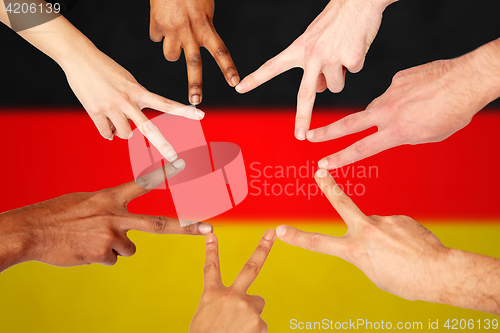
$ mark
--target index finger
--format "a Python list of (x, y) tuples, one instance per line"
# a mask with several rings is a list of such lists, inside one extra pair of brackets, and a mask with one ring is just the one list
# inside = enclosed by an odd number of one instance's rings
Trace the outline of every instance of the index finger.
[(134, 199), (148, 192), (175, 175), (182, 171), (185, 167), (185, 160), (180, 159), (175, 162), (163, 165), (154, 171), (140, 177), (133, 181), (124, 184), (114, 188), (118, 200), (126, 205)]
[(366, 217), (350, 198), (345, 194), (335, 181), (329, 172), (325, 169), (320, 169), (315, 173), (315, 178), (318, 185), (324, 193), (332, 205), (337, 211), (349, 228), (355, 226), (357, 222)]
[(188, 82), (188, 86), (189, 92), (188, 94), (190, 103), (196, 105), (200, 104), (202, 100), (202, 87), (203, 83), (202, 70), (202, 62), (199, 45), (193, 40), (184, 46), (184, 51), (187, 68)]
[(278, 75), (294, 67), (298, 67), (299, 65), (296, 61), (296, 55), (291, 51), (289, 47), (273, 58), (269, 60), (265, 63), (258, 69), (254, 72), (250, 74), (241, 81), (235, 88), (238, 93), (245, 93), (252, 90), (257, 87)]
[(139, 130), (160, 153), (167, 161), (171, 162), (175, 161), (178, 157), (174, 149), (171, 144), (167, 141), (159, 130), (142, 112), (137, 110), (136, 112), (132, 112), (128, 114), (130, 118), (135, 124)]
[(217, 33), (214, 31), (206, 43), (206, 47), (211, 54), (213, 56), (225, 77), (225, 78), (229, 85), (233, 87), (239, 84), (240, 80), (239, 76), (233, 61), (229, 52), (223, 41)]
[(232, 286), (233, 287), (246, 292), (247, 290), (256, 278), (265, 262), (274, 242), (276, 235), (275, 230), (271, 229), (266, 231), (264, 235), (260, 241), (256, 249), (239, 274), (235, 280)]
[(316, 89), (320, 72), (320, 68), (319, 64), (312, 64), (312, 65), (304, 69), (303, 77), (300, 86), (297, 98), (297, 110), (295, 124), (295, 135), (298, 140), (306, 140), (306, 133), (309, 129), (311, 120), (311, 116), (314, 105), (316, 94)]
[(215, 288), (219, 287), (223, 285), (221, 278), (219, 258), (218, 247), (218, 242), (217, 238), (214, 233), (209, 233), (206, 238), (206, 256), (204, 270), (204, 290), (211, 288)]

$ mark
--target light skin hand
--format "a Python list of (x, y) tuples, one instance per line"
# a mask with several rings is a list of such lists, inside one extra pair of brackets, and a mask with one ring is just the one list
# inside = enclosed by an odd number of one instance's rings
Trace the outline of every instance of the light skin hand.
[(222, 284), (220, 269), (217, 237), (213, 234), (208, 234), (206, 242), (206, 261), (204, 271), (204, 291), (198, 308), (190, 326), (189, 333), (230, 333), (234, 332), (249, 333), (267, 333), (267, 326), (260, 316), (263, 310), (265, 303), (264, 299), (259, 296), (248, 295), (247, 291), (259, 273), (270, 251), (276, 237), (275, 230), (267, 230), (257, 248), (236, 279), (230, 287), (226, 287)]
[[(22, 37), (59, 64), (65, 73), (69, 84), (73, 91), (88, 113), (102, 136), (110, 141), (115, 135), (123, 139), (128, 139), (132, 133), (130, 122), (131, 120), (170, 163), (178, 157), (174, 149), (158, 129), (151, 125), (148, 118), (143, 114), (142, 109), (149, 108), (198, 120), (204, 118), (204, 113), (200, 110), (186, 107), (181, 104), (150, 92), (140, 85), (130, 73), (96, 48), (87, 38), (62, 16), (58, 15), (54, 20), (17, 33)], [(6, 17), (5, 7), (0, 7), (0, 19), (10, 27), (10, 23)]]
[(96, 263), (107, 265), (115, 264), (118, 256), (132, 256), (136, 250), (135, 244), (126, 236), (129, 229), (160, 234), (179, 234), (202, 235), (212, 231), (212, 226), (207, 223), (196, 223), (182, 228), (177, 219), (159, 216), (136, 215), (128, 212), (127, 205), (130, 201), (148, 192), (158, 184), (175, 175), (184, 169), (185, 165), (181, 159), (173, 163), (169, 164), (141, 178), (114, 188), (88, 193), (72, 193), (50, 200), (0, 214), (0, 272), (18, 263), (29, 261), (38, 261), (57, 266), (72, 266)]
[(230, 55), (224, 43), (213, 26), (214, 0), (151, 0), (150, 37), (155, 42), (163, 42), (163, 49), (166, 60), (177, 61), (183, 48), (187, 66), (189, 91), (188, 97), (191, 104), (198, 105), (202, 100), (202, 64), (200, 52), (200, 47), (205, 47), (215, 59), (229, 85), (235, 87), (240, 81), (238, 73)]
[(357, 0), (332, 0), (323, 11), (310, 25), (305, 32), (286, 49), (276, 56), (268, 61), (256, 71), (243, 79), (236, 89), (239, 93), (245, 93), (257, 87), (278, 75), (292, 68), (301, 67), (304, 71), (297, 98), (297, 111), (295, 125), (295, 137), (300, 140), (305, 140), (307, 130), (309, 130), (316, 92), (322, 92), (328, 88), (331, 92), (338, 93), (343, 89), (344, 85), (346, 69), (353, 73), (359, 72), (363, 67), (365, 56), (379, 29), (381, 22), (383, 9), (395, 0), (386, 1), (372, 0), (361, 1)]
[(305, 232), (289, 226), (278, 226), (277, 231), (278, 238), (286, 243), (310, 250), (340, 257), (355, 265), (365, 273), (370, 280), (383, 290), (410, 300), (421, 300), (442, 303), (499, 314), (500, 310), (500, 296), (495, 292), (500, 286), (500, 260), (445, 247), (435, 235), (408, 216), (365, 216), (349, 197), (345, 195), (328, 172), (324, 169), (319, 169), (315, 177), (318, 185), (349, 228), (345, 236), (337, 237), (316, 233)]
[(308, 131), (307, 139), (312, 142), (322, 142), (335, 139), (376, 126), (379, 131), (360, 140), (343, 150), (322, 159), (318, 163), (320, 168), (334, 169), (363, 159), (390, 148), (407, 144), (417, 144), (442, 141), (468, 124), (474, 115), (490, 102), (500, 96), (500, 69), (498, 65), (500, 58), (500, 44), (497, 40), (459, 58), (436, 61), (399, 72), (394, 77), (391, 85), (385, 93), (375, 100), (363, 111), (350, 115), (324, 127)]

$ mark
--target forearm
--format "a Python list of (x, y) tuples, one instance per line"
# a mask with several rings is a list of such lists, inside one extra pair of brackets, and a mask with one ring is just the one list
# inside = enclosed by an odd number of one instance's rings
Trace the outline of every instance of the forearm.
[(454, 249), (450, 249), (449, 256), (448, 265), (443, 266), (442, 279), (442, 289), (440, 293), (432, 296), (429, 301), (451, 305), (463, 308), (471, 309), (500, 315), (500, 273), (500, 259), (494, 258), (472, 253)]
[[(58, 63), (62, 67), (67, 61), (72, 60), (76, 57), (86, 57), (89, 53), (97, 51), (96, 47), (92, 43), (89, 39), (85, 36), (60, 14), (54, 14), (54, 18), (45, 23), (17, 32), (20, 36)], [(4, 2), (0, 0), (0, 19), (3, 23), (12, 28), (13, 22), (9, 21)], [(46, 3), (39, 0), (35, 0), (36, 3)], [(29, 14), (32, 15), (43, 15), (41, 14)]]
[(476, 98), (478, 105), (477, 109), (474, 114), (478, 112), (491, 102), (500, 97), (500, 39), (496, 39), (459, 58), (462, 65), (459, 69), (463, 71), (463, 78), (472, 84), (467, 97)]

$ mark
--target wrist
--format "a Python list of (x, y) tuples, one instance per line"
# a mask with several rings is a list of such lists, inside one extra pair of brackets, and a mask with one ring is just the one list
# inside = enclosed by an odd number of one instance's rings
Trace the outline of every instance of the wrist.
[(375, 9), (375, 11), (381, 14), (382, 14), (387, 7), (393, 3), (399, 1), (397, 0), (368, 0), (373, 8)]
[(94, 44), (89, 40), (85, 37), (72, 44), (70, 48), (66, 50), (62, 50), (53, 58), (65, 72), (70, 69), (76, 66), (81, 66), (83, 62), (85, 62), (91, 59), (95, 59), (100, 58), (96, 55), (100, 52)]
[(15, 221), (5, 213), (0, 214), (0, 272), (12, 266), (29, 260), (30, 244), (29, 238), (22, 232), (15, 229)]

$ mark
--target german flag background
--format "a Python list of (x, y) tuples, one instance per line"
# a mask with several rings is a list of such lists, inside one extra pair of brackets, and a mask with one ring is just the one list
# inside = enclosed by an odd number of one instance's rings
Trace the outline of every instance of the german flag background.
[[(219, 239), (222, 282), (230, 285), (254, 250), (264, 231), (284, 223), (304, 230), (342, 236), (348, 229), (317, 186), (313, 177), (319, 159), (340, 150), (375, 131), (376, 127), (331, 142), (313, 143), (294, 139), (295, 102), (301, 71), (288, 72), (248, 94), (239, 95), (227, 86), (210, 56), (204, 50), (204, 101), (200, 107), (207, 114), (201, 122), (207, 141), (234, 142), (241, 147), (249, 184), (249, 196), (233, 209), (210, 220)], [(0, 274), (0, 332), (187, 332), (203, 291), (204, 236), (158, 235), (130, 231), (129, 236), (138, 247), (135, 256), (120, 259), (112, 268), (99, 265), (61, 268), (35, 262), (19, 264)], [(126, 140), (104, 140), (70, 90), (58, 66), (2, 26), (0, 56), (3, 66), (0, 95), (1, 189), (0, 212), (10, 210), (74, 192), (95, 191), (134, 180)], [(498, 189), (500, 185), (500, 111), (498, 101), (476, 115), (469, 125), (441, 143), (397, 147), (332, 172), (333, 176), (366, 215), (409, 215), (434, 233), (446, 246), (500, 258), (500, 210)], [(494, 315), (442, 305), (402, 299), (379, 289), (359, 269), (342, 259), (293, 247), (277, 240), (262, 270), (248, 292), (262, 296), (267, 303), (262, 316), (272, 332), (291, 332), (290, 321), (313, 322), (325, 319), (342, 322), (361, 319), (373, 322), (422, 322), (425, 331), (430, 321), (439, 320), (441, 331), (446, 320), (499, 320)], [(323, 126), (362, 109), (389, 86), (391, 77), (399, 70), (440, 58), (459, 56), (500, 35), (496, 6), (481, 0), (473, 9), (463, 1), (425, 1), (391, 5), (361, 73), (348, 76), (344, 92), (319, 94), (311, 128)], [(100, 48), (125, 67), (148, 89), (184, 103), (187, 95), (187, 82), (183, 60), (171, 65), (163, 59), (160, 46), (148, 41), (148, 4), (86, 2), (80, 3), (66, 16)], [(242, 78), (291, 43), (326, 5), (325, 1), (311, 5), (292, 0), (285, 11), (280, 2), (257, 1), (247, 5), (217, 1), (215, 25), (231, 52)], [(152, 191), (129, 204), (131, 213), (177, 216), (169, 191)], [(147, 109), (146, 114), (150, 119), (161, 113)]]

